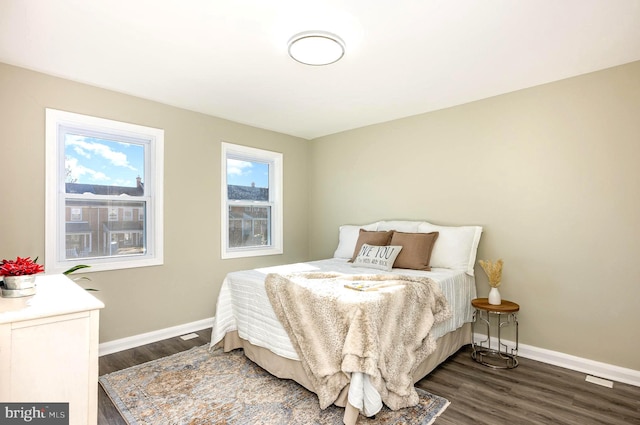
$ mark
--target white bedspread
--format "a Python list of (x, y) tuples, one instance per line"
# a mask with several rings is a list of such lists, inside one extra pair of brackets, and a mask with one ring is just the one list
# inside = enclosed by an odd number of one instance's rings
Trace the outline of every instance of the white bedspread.
[[(286, 274), (310, 271), (332, 271), (347, 274), (381, 274), (380, 270), (357, 267), (353, 267), (346, 259), (333, 258), (331, 259), (234, 272), (228, 274), (223, 282), (217, 303), (216, 313), (212, 330), (211, 347), (221, 341), (226, 333), (237, 330), (239, 336), (257, 346), (265, 348), (280, 356), (294, 360), (300, 360), (285, 330), (275, 316), (265, 289), (264, 282), (266, 275), (270, 273)], [(435, 268), (428, 272), (395, 268), (389, 273), (416, 276), (427, 276), (439, 283), (453, 313), (452, 318), (433, 327), (432, 334), (434, 339), (459, 328), (466, 322), (471, 322), (473, 313), (470, 301), (476, 297), (475, 279), (461, 270), (455, 270)], [(349, 395), (349, 401), (369, 416), (375, 414), (381, 406), (377, 392), (369, 383), (366, 376), (352, 377)], [(366, 399), (374, 399), (371, 403), (366, 403)]]
[[(227, 332), (238, 331), (239, 336), (255, 345), (265, 348), (280, 356), (295, 360), (300, 360), (286, 332), (275, 316), (264, 287), (264, 280), (267, 274), (272, 273), (286, 274), (307, 271), (334, 271), (346, 274), (380, 274), (379, 270), (358, 267), (354, 267), (344, 259), (331, 259), (234, 272), (228, 274), (223, 282), (218, 300), (210, 344), (214, 345), (221, 340)], [(473, 312), (470, 301), (477, 296), (474, 278), (466, 274), (464, 270), (434, 269), (428, 272), (404, 269), (392, 269), (391, 273), (418, 276), (427, 276), (439, 283), (453, 313), (453, 318), (435, 326), (432, 331), (434, 339), (454, 330), (471, 321)]]

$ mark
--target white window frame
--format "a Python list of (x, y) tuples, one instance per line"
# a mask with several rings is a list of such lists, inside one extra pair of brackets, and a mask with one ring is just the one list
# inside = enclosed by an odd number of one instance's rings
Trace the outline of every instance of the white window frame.
[[(283, 254), (283, 154), (276, 152), (259, 149), (230, 143), (222, 142), (221, 215), (221, 258), (226, 259)], [(228, 158), (268, 163), (270, 167), (269, 178), (269, 202), (252, 202), (256, 206), (271, 206), (270, 245), (258, 247), (229, 248), (229, 207), (234, 204), (244, 204), (248, 201), (228, 201), (227, 176), (227, 162)]]
[[(46, 174), (45, 263), (46, 273), (60, 273), (79, 263), (92, 266), (82, 271), (90, 272), (162, 265), (163, 261), (163, 187), (164, 165), (164, 130), (133, 124), (47, 108), (45, 136), (46, 146)], [(146, 143), (145, 155), (144, 196), (140, 200), (146, 202), (146, 249), (144, 253), (130, 256), (108, 256), (66, 260), (65, 245), (65, 201), (69, 196), (65, 188), (65, 157), (64, 140), (60, 140), (59, 133), (66, 127), (79, 128), (88, 132), (119, 136), (142, 140)], [(97, 194), (81, 195), (82, 199), (101, 199)], [(128, 197), (122, 194), (119, 199), (125, 198), (134, 200), (138, 197)]]

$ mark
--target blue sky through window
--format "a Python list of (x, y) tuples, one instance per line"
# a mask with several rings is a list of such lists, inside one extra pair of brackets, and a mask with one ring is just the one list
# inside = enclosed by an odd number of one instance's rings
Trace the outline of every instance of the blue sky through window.
[(109, 186), (137, 187), (136, 178), (141, 177), (144, 183), (144, 145), (133, 143), (128, 143), (70, 134), (66, 134), (65, 141), (65, 167), (67, 174), (65, 181), (86, 184), (93, 184)]
[(254, 182), (256, 187), (267, 188), (269, 187), (268, 182), (269, 164), (260, 162), (231, 159), (227, 159), (227, 185), (251, 186)]

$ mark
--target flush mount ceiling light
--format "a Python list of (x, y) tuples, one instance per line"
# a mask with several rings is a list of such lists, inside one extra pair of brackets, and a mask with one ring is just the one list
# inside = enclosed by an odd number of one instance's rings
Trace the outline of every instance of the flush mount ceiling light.
[(327, 65), (335, 62), (342, 58), (345, 52), (345, 45), (342, 39), (336, 35), (328, 32), (318, 31), (307, 31), (295, 35), (289, 40), (288, 45), (289, 55), (295, 60), (303, 64), (316, 66)]

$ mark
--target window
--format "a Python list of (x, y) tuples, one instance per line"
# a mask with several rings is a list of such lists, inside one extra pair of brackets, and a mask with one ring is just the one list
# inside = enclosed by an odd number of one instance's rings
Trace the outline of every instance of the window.
[(222, 143), (222, 259), (230, 258), (282, 254), (283, 250), (282, 189), (283, 163), (282, 154), (228, 143)]
[(55, 110), (46, 109), (46, 250), (45, 267), (48, 272), (61, 272), (78, 263), (90, 265), (92, 271), (159, 265), (163, 263), (163, 152), (164, 130)]
[(115, 222), (119, 221), (119, 216), (118, 211), (119, 213), (119, 208), (115, 207), (109, 207), (108, 210), (108, 221), (115, 221)]
[(82, 209), (80, 208), (71, 208), (70, 211), (70, 221), (82, 221)]
[(133, 208), (125, 208), (123, 211), (123, 220), (126, 221), (133, 221)]

